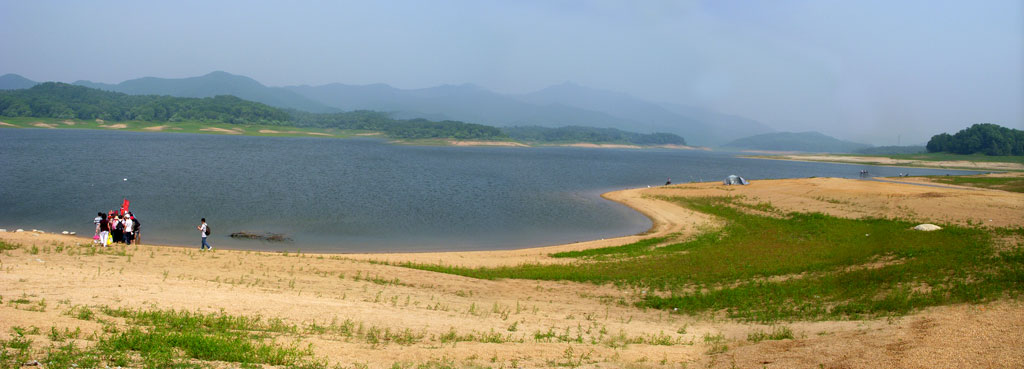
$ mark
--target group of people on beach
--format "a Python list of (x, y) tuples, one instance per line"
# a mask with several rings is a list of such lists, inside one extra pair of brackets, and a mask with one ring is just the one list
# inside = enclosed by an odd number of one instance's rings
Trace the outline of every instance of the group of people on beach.
[(133, 242), (141, 242), (140, 231), (141, 224), (130, 211), (121, 211), (117, 212), (111, 211), (106, 214), (99, 211), (93, 221), (95, 225), (95, 229), (94, 242), (106, 247), (112, 243), (116, 243), (120, 242), (129, 245)]
[[(113, 243), (123, 243), (130, 246), (134, 241), (138, 245), (141, 241), (140, 228), (141, 224), (131, 211), (127, 211), (127, 206), (118, 211), (111, 211), (106, 214), (99, 211), (93, 221), (95, 225), (94, 243), (106, 247)], [(201, 223), (197, 227), (201, 235), (201, 245), (200, 250), (212, 250), (212, 246), (207, 241), (210, 231), (205, 218), (201, 218)], [(127, 199), (124, 204), (128, 204)]]

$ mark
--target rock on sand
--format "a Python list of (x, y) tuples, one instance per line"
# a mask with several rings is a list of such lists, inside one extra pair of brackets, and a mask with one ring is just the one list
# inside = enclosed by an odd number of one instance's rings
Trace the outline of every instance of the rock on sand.
[(913, 229), (921, 231), (930, 231), (941, 230), (942, 228), (936, 225), (932, 224), (922, 224), (915, 226)]

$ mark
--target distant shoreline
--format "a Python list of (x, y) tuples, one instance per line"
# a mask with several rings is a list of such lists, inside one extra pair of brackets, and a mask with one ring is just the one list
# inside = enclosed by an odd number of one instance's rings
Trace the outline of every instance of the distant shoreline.
[(181, 122), (177, 123), (136, 121), (108, 122), (97, 118), (95, 121), (68, 119), (20, 117), (2, 117), (0, 121), (0, 128), (47, 129), (106, 130), (129, 132), (156, 132), (271, 137), (311, 137), (334, 138), (380, 138), (391, 144), (426, 146), (479, 147), (568, 147), (622, 149), (654, 149), (699, 150), (712, 151), (710, 148), (684, 145), (639, 145), (616, 143), (571, 142), (565, 143), (526, 143), (515, 141), (462, 140), (449, 138), (411, 139), (391, 139), (379, 131), (347, 130), (331, 128), (312, 128), (292, 126), (257, 125), (220, 123), (192, 122)]
[(1024, 171), (1024, 165), (1016, 163), (1000, 162), (986, 162), (965, 160), (951, 161), (936, 161), (905, 159), (896, 159), (887, 157), (834, 155), (824, 154), (785, 154), (783, 155), (737, 155), (741, 158), (811, 162), (820, 162), (850, 164), (859, 164), (877, 166), (939, 169), (964, 170)]

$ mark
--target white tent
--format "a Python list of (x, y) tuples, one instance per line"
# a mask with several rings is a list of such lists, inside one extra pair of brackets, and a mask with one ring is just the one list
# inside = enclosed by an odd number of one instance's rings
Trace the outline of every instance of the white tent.
[(742, 177), (735, 175), (730, 175), (723, 180), (723, 184), (728, 185), (748, 185), (749, 183), (747, 180)]

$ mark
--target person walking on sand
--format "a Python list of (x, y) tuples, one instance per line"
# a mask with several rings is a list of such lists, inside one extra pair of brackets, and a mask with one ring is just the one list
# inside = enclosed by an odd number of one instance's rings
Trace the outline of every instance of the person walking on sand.
[(100, 234), (101, 226), (100, 224), (103, 220), (103, 214), (100, 212), (98, 212), (98, 215), (94, 218), (93, 222), (95, 226), (94, 239), (93, 243), (95, 244), (100, 243)]
[(200, 250), (212, 250), (212, 247), (208, 244), (207, 240), (208, 234), (208, 226), (206, 222), (205, 218), (201, 218), (201, 224), (197, 228), (201, 233), (201, 237), (202, 241)]

